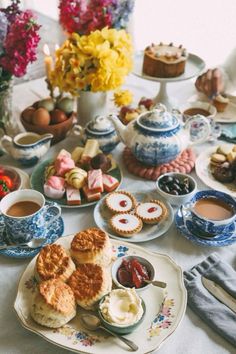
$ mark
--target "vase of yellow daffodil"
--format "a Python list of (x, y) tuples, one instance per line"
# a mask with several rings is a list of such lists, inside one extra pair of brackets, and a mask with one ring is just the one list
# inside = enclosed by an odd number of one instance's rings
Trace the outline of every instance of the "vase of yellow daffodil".
[(107, 97), (106, 93), (119, 87), (124, 83), (125, 78), (132, 69), (133, 61), (133, 50), (131, 36), (124, 30), (120, 30), (104, 28), (101, 30), (97, 30), (87, 35), (81, 35), (74, 33), (70, 36), (56, 52), (56, 58), (54, 70), (50, 74), (50, 83), (53, 88), (58, 87), (61, 92), (69, 92), (74, 96), (78, 96), (78, 122), (83, 125), (96, 115), (107, 114)]

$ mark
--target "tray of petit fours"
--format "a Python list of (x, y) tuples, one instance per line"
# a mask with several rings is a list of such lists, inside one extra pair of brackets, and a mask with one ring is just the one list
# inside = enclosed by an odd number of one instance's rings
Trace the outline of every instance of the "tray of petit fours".
[[(187, 296), (183, 281), (183, 274), (181, 269), (169, 256), (151, 252), (138, 246), (110, 239), (107, 233), (97, 228), (90, 228), (81, 231), (74, 235), (64, 237), (53, 244), (45, 246), (36, 257), (29, 263), (20, 280), (14, 308), (23, 327), (41, 336), (49, 342), (77, 353), (93, 353), (102, 354), (111, 352), (116, 354), (127, 353), (129, 349), (126, 344), (100, 329), (91, 331), (85, 328), (83, 318), (90, 318), (98, 315), (104, 326), (108, 328), (112, 326), (123, 333), (126, 338), (134, 342), (138, 348), (136, 353), (141, 354), (154, 351), (175, 331), (182, 319), (186, 310)], [(159, 280), (166, 283), (166, 288), (162, 288), (146, 284), (145, 279), (154, 279)]]
[(197, 176), (202, 180), (202, 182), (211, 188), (227, 193), (229, 193), (232, 197), (236, 197), (236, 145), (230, 144), (222, 144), (217, 146), (211, 147), (199, 155), (196, 161), (195, 167)]
[(106, 194), (117, 189), (122, 181), (122, 174), (119, 167), (111, 155), (104, 155), (99, 149), (98, 141), (94, 139), (88, 139), (84, 147), (77, 146), (71, 153), (63, 149), (58, 154), (54, 159), (44, 161), (37, 165), (32, 174), (30, 182), (32, 188), (44, 194), (45, 198), (50, 201), (55, 201), (62, 207), (85, 207), (96, 203)]

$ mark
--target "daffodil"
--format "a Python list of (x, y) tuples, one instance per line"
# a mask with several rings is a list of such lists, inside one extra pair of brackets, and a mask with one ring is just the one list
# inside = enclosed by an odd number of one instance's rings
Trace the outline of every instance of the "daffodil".
[(119, 107), (121, 106), (125, 106), (131, 104), (133, 100), (133, 95), (131, 91), (127, 90), (119, 90), (114, 93), (114, 100), (115, 104)]
[[(60, 91), (64, 91), (69, 92), (73, 95), (77, 95), (82, 90), (90, 90), (94, 92), (113, 90), (119, 87), (124, 83), (124, 79), (132, 69), (133, 61), (133, 50), (130, 35), (123, 30), (103, 28), (102, 30), (97, 30), (87, 35), (80, 35), (73, 33), (62, 45), (56, 52), (55, 68), (51, 73), (50, 80), (53, 87), (58, 87)], [(130, 100), (130, 95), (126, 94), (117, 98), (117, 102), (122, 102), (122, 100), (126, 102)]]

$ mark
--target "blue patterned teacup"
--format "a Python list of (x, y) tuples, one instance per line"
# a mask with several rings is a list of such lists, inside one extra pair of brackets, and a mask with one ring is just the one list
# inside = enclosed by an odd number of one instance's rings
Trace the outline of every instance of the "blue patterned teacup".
[[(61, 208), (56, 205), (45, 205), (45, 198), (40, 192), (29, 189), (17, 190), (5, 196), (0, 203), (0, 209), (4, 219), (8, 239), (12, 242), (18, 244), (18, 243), (29, 242), (33, 238), (43, 238), (49, 225), (55, 221), (61, 214)], [(53, 209), (56, 211), (49, 221), (46, 221), (45, 217), (49, 209)]]
[[(204, 190), (196, 193), (189, 203), (188, 203), (183, 206), (183, 210), (185, 215), (185, 221), (189, 220), (194, 228), (195, 232), (204, 233), (210, 236), (214, 236), (220, 234), (224, 231), (226, 227), (233, 223), (236, 219), (236, 201), (229, 195), (225, 193), (213, 190)], [(219, 213), (221, 212), (221, 207), (224, 209), (227, 216), (221, 218)], [(219, 217), (217, 218), (215, 214), (217, 212)], [(206, 202), (205, 206), (201, 201)], [(217, 211), (216, 209), (212, 209), (217, 207)], [(201, 202), (201, 206), (199, 202)]]

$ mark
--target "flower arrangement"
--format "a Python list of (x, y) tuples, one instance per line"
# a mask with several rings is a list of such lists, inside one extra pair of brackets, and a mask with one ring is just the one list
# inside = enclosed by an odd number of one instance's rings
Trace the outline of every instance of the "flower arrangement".
[(126, 106), (131, 104), (133, 100), (133, 93), (131, 91), (127, 90), (117, 90), (114, 94), (114, 101), (115, 105), (119, 107)]
[(61, 92), (69, 92), (74, 96), (78, 95), (80, 90), (96, 92), (112, 90), (120, 87), (123, 83), (125, 78), (132, 69), (133, 59), (133, 49), (130, 35), (123, 30), (103, 28), (102, 30), (97, 30), (87, 35), (81, 35), (73, 33), (56, 52), (56, 57), (54, 70), (50, 74), (50, 83), (53, 88), (58, 87)]
[(70, 33), (75, 32), (79, 34), (88, 34), (92, 31), (106, 27), (120, 29), (126, 29), (129, 19), (129, 18), (134, 6), (134, 0), (64, 0), (60, 0), (59, 7), (59, 16), (60, 22), (65, 30)]
[(20, 11), (19, 6), (20, 0), (12, 0), (11, 5), (6, 8), (0, 8), (0, 91), (6, 89), (12, 76), (21, 77), (26, 73), (27, 65), (36, 60), (36, 49), (40, 38), (38, 34), (38, 31), (40, 27), (37, 23), (32, 12), (28, 10), (26, 11)]

